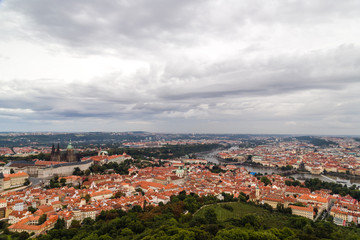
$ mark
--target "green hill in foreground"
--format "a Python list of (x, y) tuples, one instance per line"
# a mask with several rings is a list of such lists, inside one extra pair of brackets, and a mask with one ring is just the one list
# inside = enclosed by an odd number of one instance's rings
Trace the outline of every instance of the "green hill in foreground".
[[(170, 202), (164, 205), (156, 206), (147, 206), (145, 210), (138, 206), (134, 206), (130, 211), (114, 210), (103, 212), (97, 217), (96, 221), (86, 218), (81, 225), (78, 221), (73, 221), (69, 229), (64, 229), (64, 222), (60, 219), (56, 224), (54, 228), (45, 235), (34, 237), (39, 240), (66, 239), (86, 240), (135, 239), (155, 240), (159, 239), (188, 240), (193, 239), (198, 240), (219, 239), (238, 240), (254, 240), (258, 239), (289, 240), (293, 239), (304, 240), (337, 239), (348, 240), (360, 239), (360, 229), (356, 227), (339, 227), (328, 221), (315, 222), (301, 217), (275, 212), (270, 208), (265, 208), (244, 202), (230, 196), (226, 196), (228, 201), (232, 202), (221, 203), (213, 196), (200, 197), (195, 194), (186, 195), (185, 191), (176, 196), (172, 196)], [(11, 233), (5, 228), (0, 238), (10, 240), (25, 239), (30, 236), (25, 233)]]
[(230, 221), (231, 223), (231, 219), (241, 219), (249, 215), (255, 216), (260, 222), (263, 226), (270, 227), (281, 228), (285, 226), (290, 226), (294, 218), (300, 218), (293, 215), (289, 215), (275, 212), (271, 212), (261, 207), (241, 202), (233, 202), (229, 203), (224, 203), (214, 204), (209, 206), (205, 206), (193, 215), (199, 217), (204, 217), (206, 212), (210, 209), (213, 209), (216, 215), (219, 222), (223, 222)]

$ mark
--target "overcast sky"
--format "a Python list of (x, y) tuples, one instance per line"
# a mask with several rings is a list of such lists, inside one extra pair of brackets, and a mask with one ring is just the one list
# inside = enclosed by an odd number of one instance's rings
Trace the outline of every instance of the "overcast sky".
[(17, 0), (0, 0), (0, 131), (121, 131), (142, 130), (154, 132), (215, 133), (340, 134), (360, 134), (360, 1), (310, 0), (280, 0), (276, 1), (242, 0), (213, 1), (193, 0)]

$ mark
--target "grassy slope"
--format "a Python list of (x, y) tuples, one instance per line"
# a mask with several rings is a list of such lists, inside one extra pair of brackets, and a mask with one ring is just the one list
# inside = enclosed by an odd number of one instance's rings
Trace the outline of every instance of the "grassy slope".
[(262, 223), (269, 227), (273, 227), (282, 228), (288, 223), (290, 216), (274, 212), (272, 213), (262, 208), (239, 202), (235, 202), (231, 203), (225, 203), (234, 208), (232, 212), (221, 207), (221, 204), (207, 206), (201, 209), (196, 215), (203, 217), (206, 209), (210, 208), (214, 209), (216, 214), (219, 221), (224, 221), (230, 218), (238, 219), (246, 215), (252, 214), (258, 216), (261, 220)]

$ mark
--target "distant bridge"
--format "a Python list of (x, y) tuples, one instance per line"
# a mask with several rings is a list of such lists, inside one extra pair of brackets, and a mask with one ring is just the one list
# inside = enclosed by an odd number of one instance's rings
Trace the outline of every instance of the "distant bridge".
[(324, 175), (321, 175), (322, 177), (332, 182), (337, 183), (337, 181), (331, 178)]

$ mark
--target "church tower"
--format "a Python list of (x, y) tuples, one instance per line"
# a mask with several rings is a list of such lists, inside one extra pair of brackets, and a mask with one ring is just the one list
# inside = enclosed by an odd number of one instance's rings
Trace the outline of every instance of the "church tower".
[(256, 199), (259, 200), (260, 196), (260, 190), (258, 186), (259, 185), (256, 185), (256, 189), (255, 194)]
[(51, 153), (50, 157), (50, 161), (54, 161), (55, 157), (55, 147), (53, 143), (52, 145)]
[(61, 161), (61, 156), (59, 144), (58, 145), (56, 151), (55, 148), (54, 144), (52, 144), (52, 148), (50, 157), (50, 161), (59, 161), (57, 162)]
[(60, 162), (61, 160), (61, 153), (59, 144), (58, 142), (57, 148), (55, 154), (55, 159), (57, 160), (54, 160)]
[(71, 143), (71, 139), (70, 142), (67, 147), (66, 161), (69, 162), (76, 162), (77, 160), (74, 150), (74, 149)]

